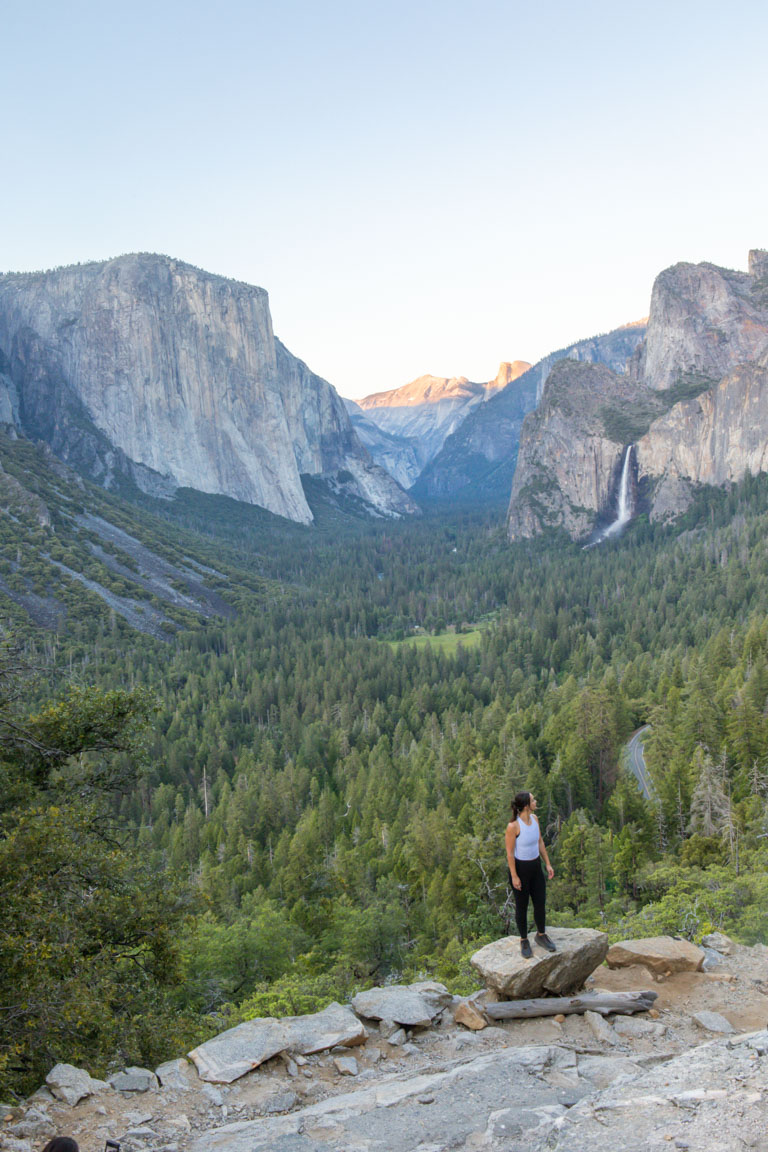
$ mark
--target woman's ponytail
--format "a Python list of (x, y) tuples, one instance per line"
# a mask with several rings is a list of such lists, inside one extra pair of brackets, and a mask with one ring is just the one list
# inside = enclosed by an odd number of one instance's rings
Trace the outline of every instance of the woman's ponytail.
[(511, 804), (513, 816), (513, 820), (517, 819), (519, 815), (524, 809), (530, 805), (531, 799), (531, 795), (530, 791), (521, 791), (516, 794)]

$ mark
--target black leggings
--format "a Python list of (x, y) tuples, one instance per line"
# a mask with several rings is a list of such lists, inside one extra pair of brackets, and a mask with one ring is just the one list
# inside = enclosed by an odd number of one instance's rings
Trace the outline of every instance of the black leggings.
[(518, 933), (522, 939), (529, 935), (527, 919), (529, 896), (532, 901), (535, 924), (538, 932), (544, 935), (546, 927), (545, 907), (546, 897), (546, 882), (539, 858), (532, 860), (515, 860), (516, 870), (521, 883), (520, 889), (513, 888), (515, 903), (515, 917)]

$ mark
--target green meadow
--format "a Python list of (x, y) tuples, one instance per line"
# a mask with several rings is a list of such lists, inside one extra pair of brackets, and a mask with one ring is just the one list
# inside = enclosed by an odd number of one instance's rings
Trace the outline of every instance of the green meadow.
[(482, 632), (479, 628), (463, 633), (448, 631), (433, 635), (425, 634), (416, 635), (400, 640), (388, 642), (393, 649), (397, 649), (403, 646), (422, 647), (430, 646), (448, 655), (454, 655), (460, 645), (467, 649), (477, 647), (480, 643)]

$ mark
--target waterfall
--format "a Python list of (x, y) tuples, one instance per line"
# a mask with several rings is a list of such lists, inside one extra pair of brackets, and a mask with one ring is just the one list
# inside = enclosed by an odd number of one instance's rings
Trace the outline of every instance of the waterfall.
[(634, 446), (630, 444), (627, 448), (625, 453), (619, 488), (617, 517), (603, 533), (602, 540), (606, 539), (618, 533), (630, 521), (632, 514), (631, 469), (631, 454)]

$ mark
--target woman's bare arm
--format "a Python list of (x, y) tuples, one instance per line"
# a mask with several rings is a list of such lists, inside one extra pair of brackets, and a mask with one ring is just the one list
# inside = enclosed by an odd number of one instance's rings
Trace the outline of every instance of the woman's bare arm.
[(548, 878), (552, 879), (554, 875), (554, 870), (551, 865), (543, 839), (540, 833), (539, 840), (539, 852), (545, 863), (547, 871)]
[(521, 888), (521, 882), (517, 874), (515, 858), (514, 852), (516, 839), (519, 834), (519, 822), (516, 820), (509, 823), (506, 828), (505, 839), (507, 857), (510, 874), (511, 874), (513, 887), (517, 889)]

